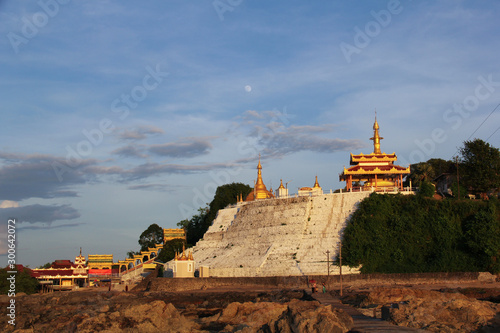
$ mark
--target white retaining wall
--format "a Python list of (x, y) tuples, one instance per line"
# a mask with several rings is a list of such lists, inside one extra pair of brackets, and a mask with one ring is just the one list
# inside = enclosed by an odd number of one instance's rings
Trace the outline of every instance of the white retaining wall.
[[(210, 266), (210, 276), (227, 277), (281, 276), (300, 275), (327, 275), (327, 255), (325, 251), (330, 250), (330, 261), (337, 257), (341, 232), (345, 227), (347, 219), (356, 208), (356, 204), (369, 195), (370, 192), (326, 194), (318, 196), (263, 200), (240, 204), (235, 207), (220, 210), (213, 224), (193, 249), (193, 255), (197, 266)], [(350, 274), (359, 272), (343, 265), (343, 273)], [(338, 274), (338, 267), (331, 265), (330, 274)]]

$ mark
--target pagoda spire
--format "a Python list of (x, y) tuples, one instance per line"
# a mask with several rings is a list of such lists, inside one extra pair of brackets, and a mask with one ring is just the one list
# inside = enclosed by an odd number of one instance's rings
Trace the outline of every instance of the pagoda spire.
[(257, 179), (258, 180), (254, 181), (254, 186), (253, 193), (250, 193), (248, 197), (247, 195), (246, 201), (251, 201), (255, 200), (262, 199), (274, 198), (274, 196), (271, 192), (267, 190), (266, 186), (263, 181), (262, 176), (262, 174), (261, 155), (259, 153), (259, 161), (257, 167), (258, 172), (257, 175)]
[(384, 138), (379, 136), (379, 125), (377, 121), (377, 117), (376, 112), (375, 110), (375, 121), (373, 126), (374, 134), (372, 138), (369, 139), (372, 140), (373, 140), (374, 149), (373, 154), (381, 154), (380, 144), (380, 140)]
[(318, 178), (316, 174), (315, 180), (315, 184), (314, 184), (313, 188), (321, 188), (318, 182)]
[(262, 177), (262, 167), (260, 159), (261, 159), (261, 155), (259, 153), (259, 160), (257, 168), (258, 171), (257, 180), (255, 184), (255, 187), (256, 191), (262, 190), (262, 189), (266, 190), (266, 188), (263, 182)]

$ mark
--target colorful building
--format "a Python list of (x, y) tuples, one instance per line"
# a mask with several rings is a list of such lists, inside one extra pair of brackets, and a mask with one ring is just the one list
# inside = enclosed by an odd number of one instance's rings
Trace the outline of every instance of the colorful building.
[(353, 165), (347, 169), (344, 166), (344, 171), (339, 177), (340, 181), (346, 181), (346, 191), (352, 191), (354, 182), (363, 182), (362, 186), (362, 190), (386, 191), (403, 190), (403, 176), (410, 174), (410, 167), (406, 168), (393, 164), (398, 159), (395, 153), (390, 154), (382, 153), (380, 147), (380, 141), (382, 138), (379, 133), (379, 125), (375, 116), (375, 121), (373, 126), (374, 134), (370, 140), (373, 140), (374, 150), (372, 153), (365, 155), (366, 154), (353, 155), (351, 152), (350, 165)]
[(88, 255), (89, 278), (111, 278), (114, 273), (118, 274), (119, 270), (117, 269), (113, 270), (113, 254), (103, 254), (105, 255), (98, 254), (93, 255)]
[(186, 241), (186, 234), (184, 229), (165, 229), (164, 227), (163, 232), (163, 242), (165, 243), (168, 241), (176, 239), (181, 239), (185, 241)]
[(32, 270), (32, 276), (36, 278), (43, 286), (51, 286), (47, 289), (58, 290), (70, 290), (76, 287), (83, 287), (88, 285), (89, 279), (88, 269), (85, 263), (85, 258), (82, 254), (80, 249), (80, 255), (76, 257), (74, 263), (69, 260), (57, 260), (53, 262), (49, 268), (41, 268), (43, 269), (36, 268)]
[(282, 179), (280, 179), (280, 185), (276, 191), (276, 198), (288, 198), (289, 196), (288, 188), (286, 188), (283, 185)]
[[(195, 262), (191, 251), (186, 255), (184, 246), (183, 250), (181, 255), (176, 252), (173, 262), (169, 263), (169, 268), (172, 270), (174, 278), (181, 278), (194, 277), (195, 269)], [(208, 269), (206, 273), (208, 275)]]
[(315, 185), (314, 183), (313, 187), (305, 187), (299, 188), (298, 193), (299, 196), (309, 196), (322, 195), (323, 193), (323, 191), (321, 187), (318, 182), (318, 178), (316, 175), (315, 181)]

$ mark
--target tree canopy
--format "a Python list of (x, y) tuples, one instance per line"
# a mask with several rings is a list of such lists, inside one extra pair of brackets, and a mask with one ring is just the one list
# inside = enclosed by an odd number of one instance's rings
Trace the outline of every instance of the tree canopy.
[(474, 139), (473, 141), (464, 141), (464, 146), (460, 150), (461, 159), (460, 164), (463, 175), (461, 176), (467, 188), (471, 189), (474, 193), (484, 195), (491, 191), (497, 191), (500, 186), (500, 153), (499, 149), (492, 146), (490, 144), (479, 139)]
[(191, 219), (187, 219), (180, 221), (177, 225), (186, 231), (187, 244), (194, 245), (199, 240), (201, 239), (212, 223), (215, 218), (218, 211), (231, 204), (236, 204), (238, 196), (242, 195), (244, 199), (252, 190), (252, 188), (245, 184), (239, 183), (232, 183), (219, 186), (217, 189), (213, 199), (208, 207), (200, 208), (198, 210), (198, 214), (194, 215)]
[(163, 229), (159, 226), (156, 224), (151, 224), (140, 236), (138, 242), (141, 247), (140, 251), (144, 251), (150, 248), (155, 247), (156, 244), (162, 244), (163, 242)]
[(166, 241), (164, 245), (157, 258), (156, 259), (163, 262), (167, 262), (173, 259), (174, 259), (175, 255), (176, 252), (180, 253), (185, 245), (186, 245), (185, 241), (182, 239), (172, 239), (174, 240)]
[[(37, 279), (33, 277), (29, 274), (27, 268), (22, 271), (17, 271), (15, 279), (15, 293), (24, 292), (27, 294), (32, 294), (38, 292), (39, 283)], [(10, 289), (10, 281), (6, 278), (11, 277), (12, 273), (8, 273), (9, 269), (5, 268), (6, 269), (0, 269), (0, 294), (8, 294)]]
[(440, 175), (446, 173), (456, 173), (456, 169), (453, 162), (437, 158), (433, 158), (425, 162), (422, 162), (410, 165), (410, 169), (411, 171), (409, 176), (406, 180), (405, 185), (409, 187), (409, 180), (412, 180), (412, 185), (416, 186), (420, 186), (423, 181), (427, 181), (431, 182), (435, 179)]
[(185, 230), (186, 234), (186, 239), (188, 246), (195, 245), (198, 240), (202, 238), (209, 226), (206, 223), (207, 220), (206, 217), (208, 213), (208, 207), (198, 209), (198, 214), (194, 215), (190, 220), (186, 219), (181, 221), (176, 224)]

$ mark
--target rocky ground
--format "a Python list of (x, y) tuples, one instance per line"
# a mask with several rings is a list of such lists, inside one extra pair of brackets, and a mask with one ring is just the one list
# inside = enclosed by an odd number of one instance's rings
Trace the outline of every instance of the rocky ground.
[[(85, 290), (73, 292), (59, 292), (45, 295), (17, 296), (16, 327), (9, 325), (6, 316), (0, 317), (0, 330), (4, 332), (172, 332), (347, 332), (352, 326), (352, 318), (343, 312), (304, 297), (303, 291), (240, 292), (225, 292), (221, 293), (205, 292), (182, 293), (148, 292), (124, 292)], [(8, 299), (2, 298), (0, 302), (3, 309), (7, 306)]]
[[(171, 293), (167, 292), (146, 292), (142, 291), (124, 292), (90, 289), (71, 292), (59, 292), (42, 295), (16, 295), (16, 327), (9, 325), (7, 316), (0, 317), (0, 331), (5, 332), (207, 332), (348, 332), (353, 326), (352, 318), (342, 311), (319, 304), (301, 290), (256, 290), (249, 287), (238, 291), (226, 289)], [(468, 288), (435, 286), (400, 286), (386, 287), (374, 286), (345, 290), (341, 301), (356, 307), (368, 316), (385, 317), (394, 324), (422, 329), (432, 332), (500, 332), (500, 287), (496, 284), (483, 287)], [(5, 309), (10, 299), (6, 296), (0, 296), (0, 306)], [(338, 296), (338, 291), (332, 291), (333, 295)]]
[(459, 288), (454, 289), (446, 288), (435, 290), (394, 287), (396, 288), (378, 287), (370, 290), (349, 292), (341, 298), (344, 303), (348, 303), (356, 307), (367, 316), (381, 317), (397, 325), (421, 329), (432, 332), (500, 332), (500, 290), (496, 288), (469, 288), (465, 289)]

